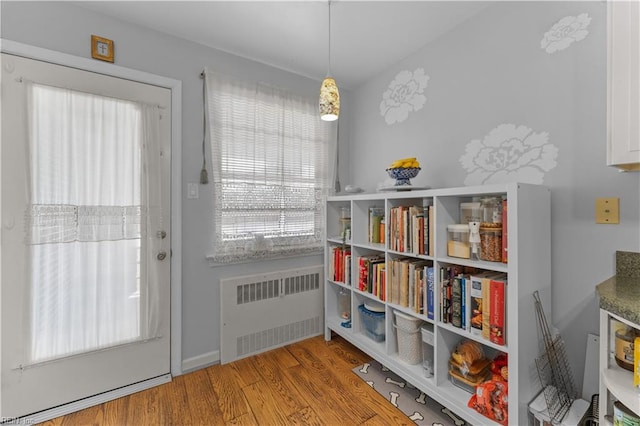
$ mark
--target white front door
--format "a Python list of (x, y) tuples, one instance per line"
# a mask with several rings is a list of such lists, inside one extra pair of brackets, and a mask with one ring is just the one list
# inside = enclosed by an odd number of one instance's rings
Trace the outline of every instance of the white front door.
[(21, 417), (170, 373), (170, 176), (171, 92), (167, 89), (2, 53), (1, 203), (0, 208), (1, 245), (0, 342), (1, 377), (0, 418)]

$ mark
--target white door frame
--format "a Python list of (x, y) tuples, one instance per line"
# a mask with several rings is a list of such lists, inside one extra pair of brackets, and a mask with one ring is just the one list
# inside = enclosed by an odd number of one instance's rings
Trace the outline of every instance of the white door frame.
[(102, 74), (131, 80), (171, 89), (171, 106), (172, 110), (171, 121), (171, 225), (171, 275), (170, 279), (171, 309), (171, 340), (170, 344), (171, 356), (171, 376), (178, 376), (182, 374), (181, 306), (181, 268), (182, 240), (181, 231), (182, 195), (181, 134), (182, 115), (181, 111), (182, 93), (182, 81), (119, 66), (38, 47), (0, 38), (0, 48), (1, 52)]

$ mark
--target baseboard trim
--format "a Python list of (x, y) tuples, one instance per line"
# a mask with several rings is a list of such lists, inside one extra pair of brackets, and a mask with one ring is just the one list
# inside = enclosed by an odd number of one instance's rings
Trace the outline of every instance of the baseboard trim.
[(19, 419), (14, 419), (17, 424), (37, 424), (84, 409), (122, 397), (166, 383), (171, 382), (172, 378), (171, 373), (160, 376), (100, 394), (70, 403), (39, 412)]
[(183, 360), (182, 364), (182, 368), (183, 374), (206, 367), (212, 364), (219, 363), (220, 361), (220, 352), (218, 349), (217, 351), (213, 351)]

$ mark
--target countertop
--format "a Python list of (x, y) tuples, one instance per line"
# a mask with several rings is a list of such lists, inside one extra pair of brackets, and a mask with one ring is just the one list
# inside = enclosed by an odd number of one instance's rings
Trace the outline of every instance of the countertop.
[(616, 275), (604, 281), (595, 287), (600, 297), (600, 308), (604, 309), (621, 317), (635, 324), (640, 324), (640, 253), (626, 252), (617, 251), (616, 254)]

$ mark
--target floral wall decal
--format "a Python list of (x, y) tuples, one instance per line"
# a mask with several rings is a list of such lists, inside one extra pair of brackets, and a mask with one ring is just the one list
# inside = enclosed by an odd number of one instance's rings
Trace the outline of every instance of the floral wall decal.
[(556, 167), (557, 163), (558, 148), (548, 142), (548, 132), (535, 133), (532, 129), (525, 126), (517, 126), (513, 124), (500, 124), (481, 140), (473, 140), (466, 145), (466, 152), (458, 159), (468, 173), (464, 185), (474, 185), (495, 183), (520, 182), (539, 184), (543, 182), (545, 173)]
[(583, 13), (577, 16), (568, 16), (563, 18), (552, 26), (550, 30), (545, 33), (541, 42), (541, 48), (546, 50), (549, 54), (565, 49), (570, 46), (573, 42), (583, 40), (588, 34), (587, 28), (592, 20), (587, 13)]
[(394, 79), (389, 85), (388, 89), (383, 93), (380, 105), (380, 113), (384, 117), (387, 124), (399, 123), (407, 119), (410, 112), (420, 110), (426, 102), (426, 97), (423, 93), (428, 84), (429, 76), (426, 75), (423, 68), (418, 68), (413, 73), (407, 70), (402, 71), (397, 74)]

